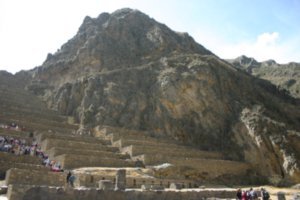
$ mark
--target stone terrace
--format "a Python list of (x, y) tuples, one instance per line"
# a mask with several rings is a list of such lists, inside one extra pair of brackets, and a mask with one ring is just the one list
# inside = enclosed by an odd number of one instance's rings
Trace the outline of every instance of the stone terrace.
[(166, 138), (156, 138), (152, 135), (146, 132), (133, 131), (119, 128), (105, 126), (95, 128), (95, 136), (109, 138), (112, 142), (113, 145), (119, 148), (121, 152), (130, 155), (132, 160), (138, 160), (143, 161), (145, 165), (160, 165), (165, 163), (169, 163), (174, 166), (181, 168), (185, 168), (194, 169), (197, 173), (206, 175), (206, 178), (212, 179), (228, 175), (245, 175), (251, 167), (248, 163), (234, 161), (224, 160), (222, 154), (219, 152), (214, 152), (204, 151), (183, 145), (173, 140)]
[[(200, 173), (207, 173), (211, 179), (231, 173), (238, 175), (245, 174), (249, 166), (245, 163), (223, 160), (221, 153), (204, 151), (183, 145), (168, 138), (159, 137), (152, 133), (111, 127), (96, 127), (93, 136), (83, 136), (74, 134), (78, 127), (67, 122), (68, 118), (60, 115), (56, 112), (47, 108), (45, 104), (33, 95), (19, 87), (8, 90), (3, 82), (0, 86), (0, 124), (8, 124), (15, 123), (21, 127), (26, 127), (21, 131), (10, 130), (4, 128), (0, 130), (0, 135), (22, 139), (29, 143), (35, 139), (47, 155), (53, 160), (59, 162), (64, 169), (74, 170), (77, 178), (74, 186), (92, 188), (97, 188), (99, 181), (105, 179), (115, 182), (115, 172), (126, 167), (128, 173), (126, 178), (127, 188), (139, 188), (143, 185), (150, 185), (160, 187), (169, 187), (171, 183), (181, 184), (183, 188), (199, 187), (198, 180), (178, 177), (171, 178), (158, 175), (160, 168), (151, 165), (160, 165), (167, 163), (180, 168), (191, 168)], [(45, 187), (49, 194), (53, 192), (51, 187), (65, 188), (67, 171), (63, 172), (52, 172), (41, 164), (41, 160), (33, 156), (20, 156), (0, 152), (1, 163), (0, 172), (5, 173), (5, 184), (9, 187), (8, 198), (17, 199), (36, 185)], [(145, 163), (146, 168), (136, 168), (137, 161)], [(134, 192), (134, 194), (126, 193), (136, 198), (145, 193)], [(87, 169), (92, 167), (98, 169), (97, 174)], [(157, 197), (170, 199), (167, 194)], [(89, 167), (78, 172), (80, 167)], [(72, 197), (78, 190), (72, 190)], [(200, 194), (189, 193), (195, 197)], [(153, 197), (152, 192), (149, 197)], [(91, 195), (87, 192), (86, 196)]]
[(43, 130), (47, 131), (49, 130), (56, 131), (64, 133), (69, 133), (77, 129), (77, 125), (67, 124), (67, 118), (59, 115), (56, 111), (51, 110), (46, 107), (46, 104), (39, 100), (37, 97), (23, 89), (16, 87), (8, 89), (6, 83), (1, 83), (0, 88), (0, 123), (8, 124), (13, 123), (17, 124), (21, 127), (24, 127), (28, 130), (42, 131)]

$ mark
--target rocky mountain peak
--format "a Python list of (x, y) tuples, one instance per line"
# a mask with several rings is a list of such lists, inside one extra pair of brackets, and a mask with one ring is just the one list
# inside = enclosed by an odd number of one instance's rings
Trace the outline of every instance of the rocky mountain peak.
[(2, 77), (3, 75), (3, 77), (7, 76), (11, 76), (12, 74), (4, 70), (0, 70), (0, 77)]
[(261, 63), (268, 66), (273, 66), (277, 65), (276, 61), (272, 59), (268, 59), (270, 60), (267, 60)]
[(112, 13), (102, 13), (97, 18), (85, 17), (83, 23), (74, 37), (62, 46), (60, 50), (53, 55), (48, 56), (38, 73), (42, 73), (45, 80), (52, 73), (64, 74), (70, 77), (68, 80), (73, 80), (79, 77), (85, 76), (96, 73), (131, 67), (147, 63), (175, 53), (195, 53), (203, 55), (212, 55), (212, 53), (199, 44), (196, 43), (193, 38), (187, 34), (177, 33), (173, 31), (165, 25), (156, 21), (140, 11), (127, 8), (116, 11)]
[(245, 56), (246, 55), (241, 55), (243, 56), (240, 56), (233, 60), (235, 61), (232, 62), (238, 63), (240, 66), (247, 67), (258, 64), (258, 63), (254, 58)]
[(227, 60), (237, 68), (244, 70), (250, 74), (255, 76), (269, 81), (278, 87), (279, 89), (295, 98), (300, 98), (300, 63), (292, 62), (285, 64), (280, 64), (275, 61), (276, 60), (270, 59), (262, 62), (258, 62), (253, 58), (248, 57), (243, 55), (235, 59)]

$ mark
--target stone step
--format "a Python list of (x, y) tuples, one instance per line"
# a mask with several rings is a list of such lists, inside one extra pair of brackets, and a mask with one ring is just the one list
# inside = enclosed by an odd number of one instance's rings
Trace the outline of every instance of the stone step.
[(131, 140), (135, 139), (139, 138), (137, 139), (143, 140), (149, 138), (146, 136), (141, 135), (139, 136), (133, 135), (129, 135), (123, 136), (122, 134), (114, 133), (110, 133), (112, 134), (107, 134), (107, 136), (112, 140), (110, 141), (115, 142), (122, 139), (124, 140), (127, 139), (131, 139)]
[(8, 113), (2, 112), (0, 118), (0, 119), (7, 120), (11, 120), (9, 121), (16, 120), (22, 121), (37, 122), (41, 124), (42, 124), (59, 128), (70, 128), (72, 129), (76, 126), (66, 123), (65, 123), (62, 121), (56, 121), (50, 120), (46, 118), (41, 117), (32, 115), (26, 115), (26, 113)]
[(33, 139), (33, 135), (28, 131), (15, 130), (13, 129), (0, 128), (0, 135), (2, 136), (6, 136), (10, 137), (9, 136), (21, 139), (25, 139), (25, 140), (29, 139)]
[(98, 144), (85, 142), (75, 141), (71, 141), (58, 139), (54, 139), (48, 138), (49, 139), (44, 139), (41, 144), (42, 150), (45, 151), (46, 151), (54, 147), (60, 147), (78, 149), (91, 150), (102, 151), (106, 151), (117, 152), (120, 150), (116, 147), (113, 147), (100, 144), (100, 143)]
[(42, 133), (36, 136), (38, 142), (39, 140), (40, 144), (41, 142), (46, 139), (55, 139), (72, 141), (85, 142), (93, 144), (95, 144), (109, 145), (112, 143), (108, 140), (104, 140), (102, 139), (89, 136), (74, 135), (57, 133), (50, 133), (44, 132), (46, 133)]
[(182, 145), (182, 144), (175, 140), (170, 138), (164, 137), (157, 137), (153, 135), (152, 136), (149, 132), (143, 131), (129, 131), (129, 130), (125, 132), (120, 132), (106, 133), (106, 135), (110, 137), (113, 143), (114, 142), (120, 140), (120, 139), (125, 140), (134, 140), (149, 141), (157, 143), (170, 143), (175, 144)]
[(35, 170), (44, 171), (49, 171), (49, 169), (42, 165), (26, 163), (18, 162), (12, 162), (0, 160), (0, 173), (4, 173), (8, 170), (12, 168), (25, 169)]
[(162, 156), (158, 154), (156, 155), (148, 155), (144, 154), (144, 155), (137, 156), (132, 158), (133, 160), (137, 160), (138, 159), (142, 161), (147, 165), (158, 165), (162, 164), (167, 163), (177, 166), (187, 166), (205, 171), (206, 170), (210, 172), (210, 173), (216, 171), (220, 171), (221, 168), (225, 168), (229, 173), (229, 170), (232, 174), (236, 174), (233, 172), (236, 169), (243, 169), (246, 171), (251, 166), (247, 163), (227, 160), (218, 159), (196, 158), (180, 157)]
[(14, 162), (20, 163), (35, 164), (41, 164), (41, 160), (37, 157), (36, 156), (24, 155), (17, 155), (10, 153), (4, 152), (0, 152), (0, 159), (1, 161)]
[(152, 137), (154, 136), (152, 132), (139, 130), (129, 129), (124, 128), (120, 127), (104, 126), (100, 126), (96, 127), (96, 130), (100, 131), (106, 134), (113, 134), (121, 136), (138, 136), (136, 137), (143, 136)]
[(26, 169), (21, 169), (13, 168), (7, 171), (5, 181), (6, 185), (14, 184), (35, 185), (60, 186), (64, 186), (66, 182), (66, 175), (68, 174), (61, 172), (55, 172), (38, 170)]
[(188, 152), (184, 152), (181, 154), (175, 154), (171, 155), (167, 153), (165, 154), (160, 153), (156, 154), (144, 154), (132, 157), (132, 160), (137, 161), (135, 160), (139, 160), (141, 161), (146, 165), (157, 165), (165, 163), (178, 164), (176, 163), (180, 162), (184, 163), (185, 161), (203, 159), (213, 159), (222, 160), (222, 156), (220, 154), (213, 152), (209, 152), (201, 151), (193, 153), (186, 151)]
[(16, 99), (15, 99), (11, 97), (2, 97), (1, 95), (0, 101), (1, 105), (1, 109), (3, 109), (10, 110), (8, 109), (15, 110), (25, 110), (44, 111), (48, 111), (47, 114), (52, 115), (58, 115), (58, 112), (54, 110), (48, 108), (46, 104), (38, 99), (38, 97), (32, 97), (30, 98), (26, 101), (24, 101), (22, 96), (21, 96)]
[(27, 103), (38, 103), (37, 106), (44, 105), (46, 104), (37, 97), (31, 95), (27, 93), (20, 94), (23, 92), (21, 90), (16, 93), (6, 92), (2, 90), (0, 90), (0, 94), (1, 94), (3, 100), (11, 99), (12, 100), (18, 103), (20, 103), (24, 102), (24, 104)]
[(170, 177), (170, 173), (171, 174), (176, 177), (181, 176), (198, 178), (204, 180), (213, 180), (218, 178), (235, 177), (233, 176), (240, 177), (244, 177), (248, 174), (249, 176), (249, 170), (254, 168), (250, 164), (243, 162), (232, 161), (226, 160), (202, 159), (188, 159), (184, 160), (184, 158), (180, 159), (168, 160), (172, 165), (171, 167), (165, 168), (160, 171), (160, 174)]
[(68, 148), (54, 147), (44, 152), (50, 157), (48, 158), (52, 159), (57, 156), (64, 154), (72, 154), (89, 156), (106, 157), (110, 158), (123, 159), (130, 159), (130, 156), (128, 155), (117, 153), (112, 152), (108, 151), (100, 151), (90, 150), (80, 149)]
[(0, 90), (0, 94), (2, 94), (6, 96), (14, 97), (18, 97), (22, 96), (27, 97), (32, 97), (30, 98), (34, 97), (37, 98), (33, 94), (26, 90), (22, 88), (18, 88), (14, 87), (12, 88), (8, 88), (8, 86), (5, 86), (1, 84)]
[(37, 100), (37, 97), (33, 97), (27, 98), (27, 99), (22, 96), (20, 96), (16, 98), (9, 96), (3, 97), (3, 95), (1, 95), (0, 103), (4, 105), (12, 105), (17, 107), (24, 108), (40, 110), (48, 110), (45, 103), (42, 102)]
[(142, 137), (146, 136), (149, 137), (151, 136), (149, 132), (145, 131), (140, 131), (128, 129), (121, 128), (117, 127), (105, 126), (96, 126), (94, 130), (96, 136), (100, 136), (99, 135), (103, 136), (107, 136), (111, 137), (113, 134), (115, 137), (120, 136), (127, 136)]
[(14, 96), (22, 95), (27, 96), (31, 96), (34, 94), (32, 94), (28, 91), (21, 87), (12, 85), (8, 85), (4, 82), (1, 82), (0, 91), (0, 93), (8, 95), (16, 95)]
[(59, 116), (61, 115), (55, 111), (53, 111), (45, 107), (40, 107), (36, 106), (35, 108), (34, 104), (30, 106), (28, 104), (26, 105), (22, 104), (18, 104), (18, 103), (12, 101), (8, 102), (4, 102), (3, 100), (0, 100), (0, 106), (1, 104), (0, 110), (2, 111), (6, 111), (13, 112), (17, 110), (19, 110), (22, 112), (27, 113), (31, 110), (38, 113), (43, 113), (47, 115), (52, 117)]
[(29, 116), (33, 116), (46, 119), (52, 121), (60, 122), (63, 121), (67, 121), (67, 118), (63, 116), (61, 116), (57, 113), (50, 113), (49, 110), (39, 110), (30, 108), (30, 109), (23, 108), (19, 108), (15, 106), (11, 106), (5, 105), (1, 104), (3, 105), (0, 105), (0, 109), (2, 113), (2, 115), (8, 115), (8, 114), (12, 115), (16, 115), (22, 113), (22, 115)]
[(22, 127), (24, 127), (27, 129), (25, 130), (34, 131), (46, 131), (59, 132), (70, 133), (70, 134), (75, 131), (74, 129), (66, 127), (66, 128), (57, 127), (45, 124), (42, 124), (37, 121), (30, 121), (25, 119), (11, 118), (8, 119), (0, 116), (0, 121), (3, 123), (9, 124), (13, 122), (17, 124)]
[(142, 146), (146, 146), (151, 147), (151, 146), (169, 148), (173, 148), (177, 149), (188, 150), (186, 149), (192, 150), (192, 148), (187, 146), (180, 145), (172, 143), (169, 141), (161, 141), (153, 139), (154, 140), (147, 139), (143, 140), (139, 140), (138, 138), (135, 140), (121, 139), (116, 141), (112, 143), (113, 146), (121, 148), (132, 145)]
[(152, 155), (158, 155), (176, 157), (188, 157), (192, 158), (196, 157), (209, 158), (214, 158), (221, 159), (223, 155), (219, 152), (215, 152), (203, 151), (197, 149), (184, 146), (180, 148), (175, 147), (166, 145), (158, 146), (135, 145), (131, 145), (120, 149), (121, 153), (125, 154), (129, 154), (131, 157), (138, 156), (143, 154)]
[(71, 169), (83, 167), (133, 167), (135, 166), (135, 162), (128, 160), (119, 159), (106, 157), (93, 156), (89, 155), (66, 154), (62, 155), (58, 156), (57, 156), (53, 159), (58, 162), (59, 162), (64, 169)]

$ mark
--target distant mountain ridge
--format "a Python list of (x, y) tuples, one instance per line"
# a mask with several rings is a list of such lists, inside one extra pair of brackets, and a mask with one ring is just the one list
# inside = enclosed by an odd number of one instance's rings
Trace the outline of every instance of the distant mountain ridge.
[(279, 64), (274, 60), (269, 60), (262, 62), (257, 62), (254, 58), (250, 58), (243, 55), (235, 59), (227, 60), (231, 63), (236, 67), (243, 70), (247, 71), (248, 73), (252, 75), (269, 81), (275, 85), (279, 87), (279, 89), (288, 91), (290, 95), (296, 98), (300, 98), (300, 63), (292, 62), (285, 64)]
[[(177, 33), (139, 11), (130, 9), (122, 9), (111, 13), (102, 13), (95, 19), (86, 17), (77, 34), (62, 46), (60, 50), (54, 54), (49, 54), (43, 65), (27, 72), (20, 73), (15, 75), (27, 89), (42, 98), (53, 109), (58, 110), (61, 114), (74, 117), (75, 122), (81, 126), (77, 133), (86, 134), (93, 134), (94, 128), (103, 125), (150, 132), (155, 137), (169, 137), (179, 142), (205, 150), (222, 152), (222, 156), (227, 159), (243, 161), (249, 163), (253, 166), (250, 174), (257, 174), (267, 178), (274, 177), (279, 177), (279, 182), (300, 182), (300, 103), (267, 81), (249, 75), (228, 62), (219, 58), (200, 44), (196, 43), (188, 34)], [(241, 67), (260, 65), (253, 59), (240, 59)], [(257, 69), (252, 67), (253, 72)]]

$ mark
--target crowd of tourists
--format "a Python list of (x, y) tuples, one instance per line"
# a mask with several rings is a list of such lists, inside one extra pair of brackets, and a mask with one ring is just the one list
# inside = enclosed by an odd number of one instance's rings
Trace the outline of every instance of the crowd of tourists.
[[(12, 154), (18, 156), (28, 155), (29, 156), (35, 156), (39, 157), (42, 161), (42, 165), (43, 165), (48, 168), (53, 172), (63, 172), (64, 170), (61, 166), (59, 162), (50, 159), (48, 155), (43, 152), (40, 145), (38, 143), (33, 137), (33, 133), (32, 136), (32, 140), (29, 142), (24, 139), (21, 139), (15, 138), (11, 136), (1, 136), (0, 134), (0, 152), (4, 152)], [(3, 129), (15, 131), (24, 131), (25, 127), (20, 126), (15, 123), (7, 124), (0, 123), (0, 128)], [(66, 181), (68, 186), (74, 187), (75, 175), (70, 172), (72, 171), (69, 171), (67, 175)]]
[(0, 151), (5, 152), (12, 153), (16, 155), (33, 155), (33, 153), (35, 150), (36, 146), (34, 145), (27, 145), (25, 139), (16, 139), (12, 137), (4, 136), (0, 136)]
[(267, 190), (263, 188), (262, 187), (260, 192), (255, 190), (252, 189), (254, 188), (250, 188), (250, 190), (245, 191), (247, 190), (238, 189), (237, 192), (236, 196), (237, 200), (258, 200), (259, 198), (259, 193), (262, 195), (260, 195), (262, 199), (263, 200), (269, 200), (270, 198), (270, 196)]
[(7, 130), (22, 131), (26, 131), (26, 128), (23, 126), (18, 125), (17, 123), (13, 123), (7, 124), (0, 123), (0, 128), (7, 129)]
[(50, 169), (51, 171), (56, 172), (63, 172), (63, 170), (61, 167), (60, 163), (55, 161), (56, 160), (50, 160), (50, 159), (41, 149), (41, 147), (34, 138), (30, 145), (27, 143), (25, 139), (19, 139), (12, 137), (4, 136), (0, 136), (0, 151), (10, 153), (19, 156), (26, 155), (35, 156), (39, 157), (42, 161), (42, 164)]

